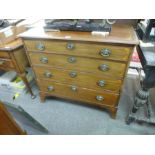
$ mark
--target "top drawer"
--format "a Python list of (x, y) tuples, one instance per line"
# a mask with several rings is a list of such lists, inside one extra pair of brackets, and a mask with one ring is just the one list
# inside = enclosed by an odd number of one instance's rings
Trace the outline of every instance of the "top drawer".
[(66, 41), (48, 40), (24, 40), (24, 42), (28, 51), (39, 51), (52, 53), (63, 54), (73, 55), (78, 56), (82, 56), (94, 58), (106, 59), (113, 60), (124, 61), (128, 61), (128, 59), (132, 50), (132, 48), (131, 47), (108, 45), (101, 43), (92, 43), (84, 42)]

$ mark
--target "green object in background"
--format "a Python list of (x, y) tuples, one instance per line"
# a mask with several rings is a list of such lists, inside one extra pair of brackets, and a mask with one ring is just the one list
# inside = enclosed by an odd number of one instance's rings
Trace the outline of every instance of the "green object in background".
[(13, 100), (14, 100), (20, 96), (20, 93), (15, 93), (14, 97), (13, 95)]

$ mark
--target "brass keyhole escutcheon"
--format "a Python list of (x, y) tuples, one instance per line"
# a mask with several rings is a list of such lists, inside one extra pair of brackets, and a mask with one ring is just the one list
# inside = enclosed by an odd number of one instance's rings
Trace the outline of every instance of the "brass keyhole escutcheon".
[(54, 91), (54, 86), (48, 86), (47, 89), (49, 91)]
[(51, 78), (52, 77), (52, 73), (48, 71), (47, 70), (44, 74), (45, 77), (47, 78)]
[(99, 95), (97, 97), (96, 95), (96, 100), (99, 101), (103, 101), (104, 99), (104, 97)]
[(106, 64), (101, 64), (99, 67), (100, 70), (103, 71), (108, 71), (109, 70), (109, 66)]
[(48, 58), (46, 57), (42, 57), (41, 56), (40, 61), (45, 64), (48, 63)]
[(36, 44), (36, 48), (40, 51), (46, 50), (45, 49), (45, 47), (43, 43), (40, 42)]
[(67, 57), (69, 58), (67, 59), (69, 63), (75, 63), (76, 61), (76, 57), (70, 56), (71, 57)]
[(100, 51), (100, 55), (104, 57), (109, 57), (111, 53), (111, 51), (109, 49), (105, 48)]
[(97, 82), (98, 86), (103, 87), (104, 87), (106, 83), (105, 82), (104, 80), (100, 80)]
[(71, 71), (70, 73), (69, 71), (69, 76), (73, 78), (75, 78), (77, 76), (77, 72), (73, 71)]
[(68, 44), (67, 42), (66, 48), (70, 50), (73, 50), (75, 47), (74, 43), (70, 42)]

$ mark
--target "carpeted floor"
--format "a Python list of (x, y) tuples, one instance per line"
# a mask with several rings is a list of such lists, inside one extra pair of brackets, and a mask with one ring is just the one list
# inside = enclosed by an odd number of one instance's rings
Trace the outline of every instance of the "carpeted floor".
[[(126, 125), (125, 120), (130, 108), (133, 103), (133, 97), (135, 92), (138, 88), (138, 80), (137, 76), (128, 75), (125, 81), (124, 87), (123, 88), (123, 92), (120, 99), (117, 116), (115, 120), (111, 119), (108, 113), (104, 110), (96, 108), (72, 101), (68, 101), (60, 99), (52, 98), (48, 98), (44, 104), (40, 102), (39, 96), (38, 94), (38, 90), (36, 86), (33, 87), (33, 90), (37, 96), (33, 101), (29, 94), (21, 95), (15, 100), (13, 102), (12, 95), (9, 93), (0, 91), (0, 100), (8, 102), (12, 104), (19, 105), (34, 118), (39, 122), (46, 128), (49, 130), (49, 134), (58, 135), (70, 135), (74, 134), (79, 135), (96, 135), (103, 134), (101, 135), (118, 134), (155, 134), (155, 127), (147, 124), (141, 124), (133, 123), (130, 125)], [(30, 126), (26, 126), (17, 116), (17, 120), (27, 132), (29, 134), (46, 134), (38, 130), (34, 129)], [(151, 95), (151, 99), (152, 103), (155, 103), (155, 98), (153, 94), (155, 93), (154, 89), (150, 90)], [(141, 109), (139, 113), (142, 115), (143, 109)], [(155, 109), (155, 105), (152, 105), (153, 110)]]

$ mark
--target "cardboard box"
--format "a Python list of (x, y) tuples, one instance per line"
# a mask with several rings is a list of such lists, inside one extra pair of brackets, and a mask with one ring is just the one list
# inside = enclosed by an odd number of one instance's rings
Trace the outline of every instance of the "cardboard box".
[(14, 40), (15, 38), (15, 30), (14, 26), (10, 26), (1, 30), (0, 31), (0, 45), (2, 45), (10, 42)]
[(15, 26), (10, 26), (1, 30), (0, 31), (0, 45), (3, 45), (8, 43), (11, 42), (17, 38), (17, 35), (21, 33), (26, 31), (27, 29), (25, 25), (19, 25)]
[(15, 26), (10, 26), (1, 30), (0, 31), (0, 46), (4, 45), (10, 42), (11, 42), (17, 38), (20, 33), (22, 33), (31, 28), (36, 24), (40, 22), (42, 20), (37, 19), (33, 20), (35, 19), (27, 20), (29, 19), (25, 20), (19, 23)]
[(28, 28), (24, 25), (19, 25), (15, 26), (15, 34), (17, 38), (17, 34), (18, 35), (21, 33), (25, 32), (27, 29)]

